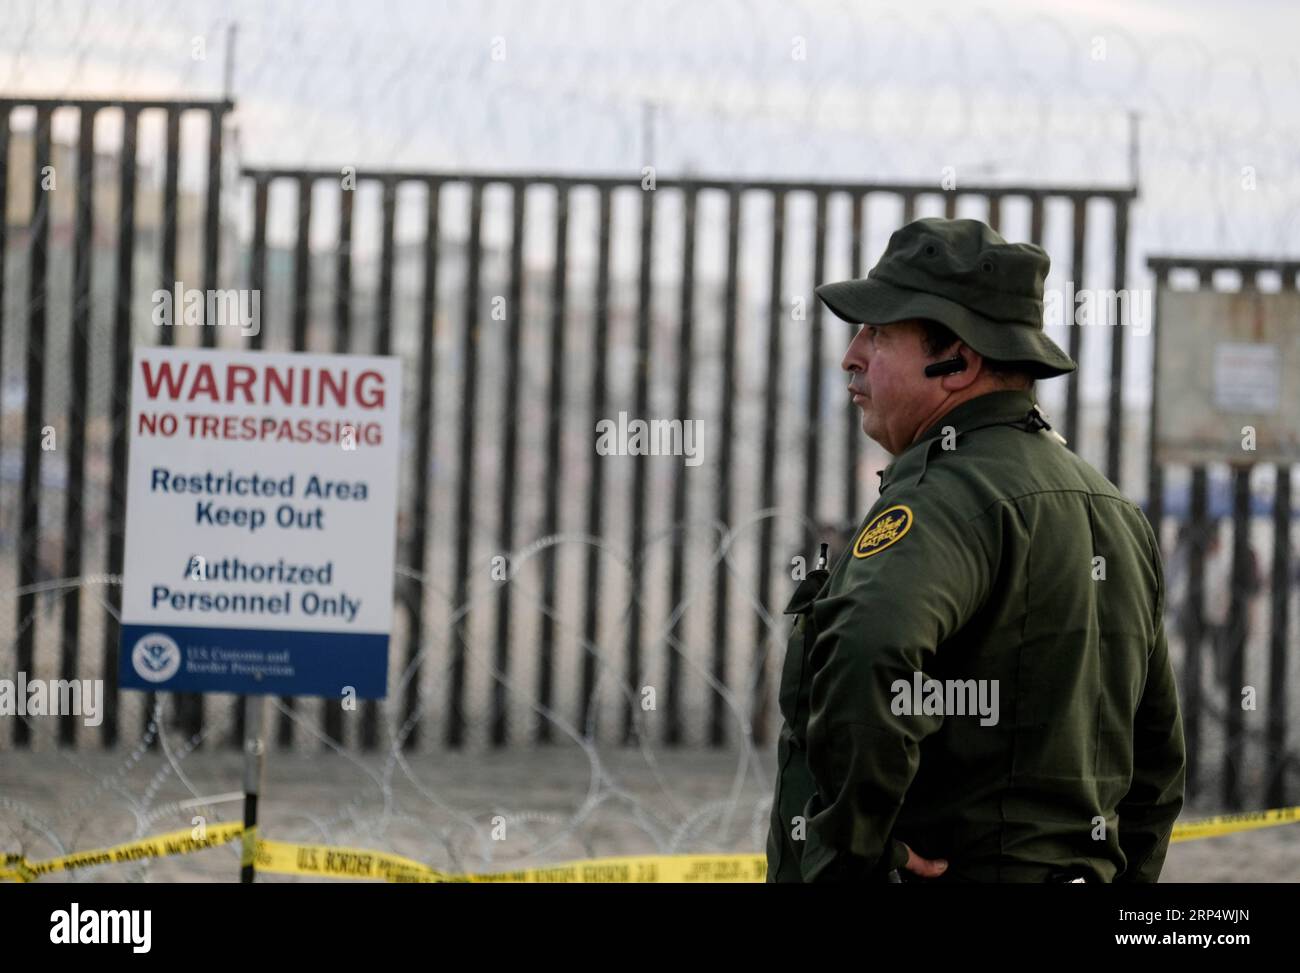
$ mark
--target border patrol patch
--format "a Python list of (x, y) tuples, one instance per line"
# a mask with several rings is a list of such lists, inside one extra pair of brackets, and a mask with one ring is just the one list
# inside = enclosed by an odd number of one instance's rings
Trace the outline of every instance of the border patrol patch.
[(914, 519), (911, 509), (904, 505), (895, 505), (882, 512), (870, 521), (858, 536), (853, 546), (853, 557), (858, 558), (865, 558), (876, 554), (900, 540), (909, 531)]

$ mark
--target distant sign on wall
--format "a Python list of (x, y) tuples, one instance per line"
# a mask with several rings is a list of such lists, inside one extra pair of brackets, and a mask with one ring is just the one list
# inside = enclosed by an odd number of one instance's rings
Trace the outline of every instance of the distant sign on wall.
[(1158, 462), (1197, 464), (1206, 463), (1300, 462), (1300, 293), (1181, 291), (1162, 288), (1157, 299), (1157, 371), (1155, 448)]
[(155, 348), (137, 348), (133, 365), (119, 685), (135, 689), (316, 696), (376, 698), (385, 695), (392, 607), (400, 420), (400, 364), (395, 358)]

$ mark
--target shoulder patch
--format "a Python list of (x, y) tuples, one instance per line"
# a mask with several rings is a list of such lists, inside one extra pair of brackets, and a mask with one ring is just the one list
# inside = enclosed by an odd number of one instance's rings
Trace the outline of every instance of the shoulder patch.
[(911, 509), (904, 505), (895, 505), (882, 512), (870, 521), (858, 536), (853, 545), (853, 555), (856, 559), (869, 557), (887, 548), (900, 540), (909, 531), (914, 519)]

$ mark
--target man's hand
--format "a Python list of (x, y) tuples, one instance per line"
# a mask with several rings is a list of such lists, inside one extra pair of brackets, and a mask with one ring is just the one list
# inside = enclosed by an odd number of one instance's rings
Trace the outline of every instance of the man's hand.
[(904, 867), (909, 871), (922, 878), (937, 878), (945, 872), (948, 864), (946, 860), (940, 859), (933, 860), (924, 858), (918, 855), (908, 846), (904, 843), (908, 853), (908, 858)]

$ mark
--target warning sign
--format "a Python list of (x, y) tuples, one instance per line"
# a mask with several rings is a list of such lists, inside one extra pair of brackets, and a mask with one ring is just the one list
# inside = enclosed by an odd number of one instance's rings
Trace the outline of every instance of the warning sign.
[(350, 686), (359, 698), (385, 695), (394, 563), (400, 412), (400, 365), (396, 358), (158, 348), (137, 348), (133, 365), (119, 685), (140, 689), (339, 697)]
[(1300, 463), (1300, 294), (1293, 292), (1257, 292), (1176, 291), (1163, 286), (1158, 296), (1155, 448), (1158, 463)]

